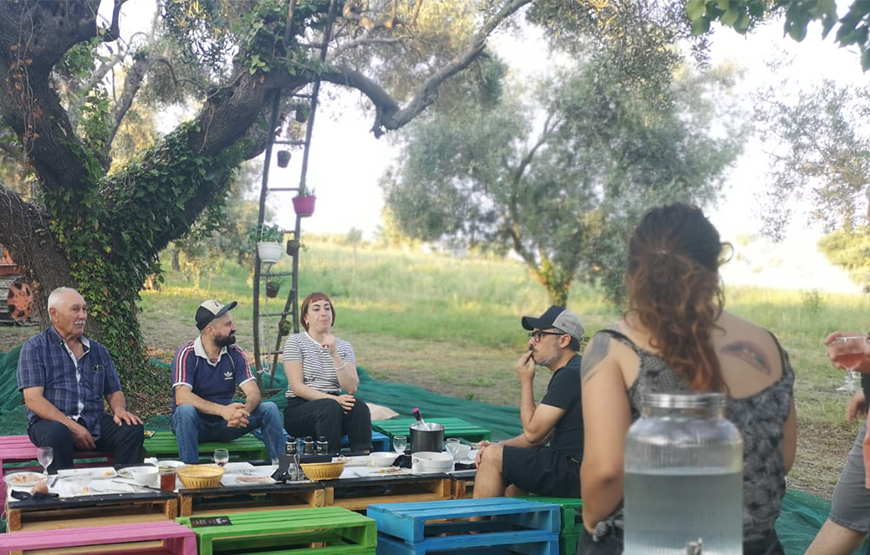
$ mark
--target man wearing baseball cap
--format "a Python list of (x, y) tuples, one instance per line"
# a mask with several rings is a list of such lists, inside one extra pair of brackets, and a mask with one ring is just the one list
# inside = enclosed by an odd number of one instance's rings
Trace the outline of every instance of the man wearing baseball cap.
[[(474, 498), (524, 495), (530, 493), (549, 496), (580, 497), (580, 465), (583, 457), (584, 435), (581, 400), (580, 364), (580, 340), (585, 332), (578, 316), (560, 306), (551, 306), (540, 318), (522, 317), (522, 326), (529, 332), (528, 351), (519, 358), (515, 368), (521, 387), (520, 413), (524, 433), (516, 437), (493, 445), (483, 441), (476, 460), (478, 468), (475, 480)], [(545, 396), (536, 407), (532, 389), (537, 365), (544, 366), (553, 372)]]
[[(234, 301), (224, 306), (216, 300), (207, 300), (200, 305), (195, 314), (195, 321), (200, 334), (197, 338), (181, 347), (175, 355), (172, 365), (174, 394), (171, 421), (171, 427), (177, 438), (180, 458), (187, 464), (196, 464), (199, 460), (198, 443), (211, 441), (224, 442), (233, 440), (255, 429), (261, 429), (269, 457), (274, 460), (283, 452), (284, 438), (282, 420), (277, 406), (271, 402), (261, 402), (260, 392), (243, 351), (234, 344), (236, 328), (230, 311), (238, 304)], [(232, 402), (238, 385), (246, 396), (245, 403)]]

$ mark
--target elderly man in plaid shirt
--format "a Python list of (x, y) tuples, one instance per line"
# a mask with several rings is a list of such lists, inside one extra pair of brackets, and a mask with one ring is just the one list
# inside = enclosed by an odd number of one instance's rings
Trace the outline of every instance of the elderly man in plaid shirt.
[[(108, 352), (104, 346), (84, 335), (88, 307), (81, 295), (72, 288), (60, 287), (49, 294), (48, 307), (52, 326), (25, 342), (20, 353), (17, 371), (18, 385), (23, 394), (29, 420), (28, 435), (35, 446), (53, 448), (54, 458), (48, 471), (73, 467), (73, 450), (114, 451), (116, 464), (141, 463), (143, 458), (143, 425), (141, 419), (127, 411), (118, 375)], [(102, 398), (107, 401), (114, 415), (105, 414)]]

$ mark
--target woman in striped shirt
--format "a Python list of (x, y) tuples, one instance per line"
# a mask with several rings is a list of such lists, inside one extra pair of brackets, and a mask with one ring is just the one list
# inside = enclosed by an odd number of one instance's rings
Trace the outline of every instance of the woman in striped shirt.
[(339, 452), (342, 435), (348, 435), (352, 452), (371, 452), (371, 413), (366, 404), (353, 396), (359, 385), (353, 349), (349, 343), (330, 334), (336, 315), (331, 299), (323, 292), (314, 292), (305, 298), (301, 307), (301, 318), (305, 332), (288, 336), (283, 353), (283, 362), (288, 381), (287, 404), (284, 414), (284, 427), (293, 437), (326, 437), (330, 454)]

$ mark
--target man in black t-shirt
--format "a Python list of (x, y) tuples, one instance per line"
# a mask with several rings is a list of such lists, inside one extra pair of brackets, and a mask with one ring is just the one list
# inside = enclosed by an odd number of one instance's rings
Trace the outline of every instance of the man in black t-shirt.
[[(581, 497), (579, 470), (583, 455), (584, 435), (581, 400), (581, 394), (579, 342), (585, 330), (578, 317), (563, 307), (551, 306), (540, 318), (522, 317), (522, 326), (529, 331), (528, 351), (518, 360), (515, 368), (521, 384), (520, 413), (524, 432), (517, 437), (494, 444), (483, 442), (476, 461), (478, 469), (475, 479), (474, 498), (523, 495), (529, 493), (551, 496)], [(535, 405), (533, 387), (536, 365), (544, 366), (553, 371), (546, 393), (539, 405)]]

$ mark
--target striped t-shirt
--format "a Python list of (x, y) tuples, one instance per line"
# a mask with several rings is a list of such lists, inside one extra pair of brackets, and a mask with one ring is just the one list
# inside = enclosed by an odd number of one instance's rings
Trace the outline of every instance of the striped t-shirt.
[[(306, 332), (290, 335), (285, 344), (282, 360), (286, 362), (297, 361), (302, 362), (303, 372), (303, 384), (325, 393), (336, 393), (340, 391), (340, 385), (334, 367), (334, 362), (328, 350), (318, 343)], [(353, 349), (349, 343), (341, 339), (336, 338), (336, 351), (342, 361), (352, 364), (356, 363)], [(288, 384), (287, 398), (296, 397)]]

